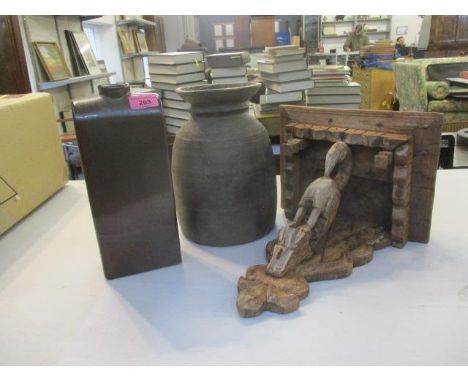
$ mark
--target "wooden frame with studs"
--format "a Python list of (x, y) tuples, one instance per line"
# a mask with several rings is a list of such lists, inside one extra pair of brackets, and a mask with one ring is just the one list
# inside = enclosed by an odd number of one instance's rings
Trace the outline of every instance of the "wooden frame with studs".
[[(284, 105), (279, 108), (282, 122), (281, 133), (281, 169), (282, 205), (288, 218), (292, 218), (297, 207), (297, 203), (303, 190), (299, 189), (301, 177), (301, 159), (299, 153), (308, 148), (311, 141), (322, 140), (332, 142), (343, 141), (349, 144), (383, 149), (374, 160), (379, 161), (379, 166), (393, 165), (392, 220), (391, 226), (392, 246), (403, 247), (407, 241), (428, 242), (430, 231), (433, 200), (440, 142), (440, 134), (443, 117), (440, 113), (397, 112), (360, 110), (347, 110)], [(386, 162), (390, 151), (394, 162)]]

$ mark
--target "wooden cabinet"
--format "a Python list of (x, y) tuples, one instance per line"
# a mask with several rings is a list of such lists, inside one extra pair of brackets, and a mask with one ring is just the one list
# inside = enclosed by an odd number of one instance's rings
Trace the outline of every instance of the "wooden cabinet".
[(274, 23), (275, 21), (275, 16), (251, 16), (251, 31), (252, 47), (276, 46), (275, 29)]
[(456, 41), (463, 44), (467, 44), (468, 46), (468, 15), (464, 15), (462, 16), (458, 16), (457, 30), (456, 33)]
[(430, 43), (437, 45), (445, 45), (454, 43), (457, 29), (458, 16), (432, 16), (431, 25), (431, 32)]
[(466, 15), (431, 16), (431, 25), (429, 42), (428, 47), (429, 57), (457, 56), (468, 49), (468, 16)]
[(373, 110), (386, 109), (382, 107), (382, 103), (386, 98), (387, 93), (394, 91), (395, 85), (394, 75), (393, 71), (376, 68), (365, 68), (353, 67), (353, 72), (352, 76), (353, 80), (361, 85), (361, 98), (360, 109), (371, 109)]

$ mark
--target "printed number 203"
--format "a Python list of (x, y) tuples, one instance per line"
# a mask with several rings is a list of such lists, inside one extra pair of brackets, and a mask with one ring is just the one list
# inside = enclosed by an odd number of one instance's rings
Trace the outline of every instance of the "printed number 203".
[(145, 99), (141, 100), (139, 100), (139, 106), (144, 106), (149, 105), (151, 104), (151, 100)]

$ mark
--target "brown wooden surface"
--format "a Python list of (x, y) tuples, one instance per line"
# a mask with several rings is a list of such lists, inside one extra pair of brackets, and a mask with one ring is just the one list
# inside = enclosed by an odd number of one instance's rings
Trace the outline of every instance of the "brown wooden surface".
[(272, 46), (276, 45), (275, 32), (274, 26), (275, 16), (251, 16), (251, 30), (252, 46), (256, 47), (259, 46)]
[(455, 56), (468, 49), (468, 15), (437, 15), (431, 17), (431, 26), (429, 42), (427, 50), (428, 50), (429, 56), (434, 57)]
[(0, 94), (22, 94), (31, 92), (24, 51), (17, 16), (0, 15), (0, 22)]
[[(292, 122), (303, 123), (310, 123), (323, 126), (361, 129), (372, 131), (391, 133), (402, 133), (412, 136), (414, 151), (412, 166), (411, 199), (409, 237), (411, 241), (427, 242), (429, 238), (437, 166), (438, 162), (440, 141), (440, 131), (444, 115), (437, 113), (400, 112), (384, 111), (356, 110), (331, 109), (297, 106), (281, 106), (280, 111), (282, 122), (281, 140), (282, 144), (295, 135), (286, 126)], [(282, 200), (282, 207), (286, 209), (293, 200), (290, 194), (287, 200), (287, 196), (292, 192), (284, 185), (282, 179), (282, 187), (286, 193)], [(286, 158), (282, 154), (281, 159), (281, 172), (282, 176), (287, 166), (292, 164), (286, 162)]]
[(437, 16), (432, 16), (431, 21), (430, 39), (430, 43), (438, 46), (443, 45), (447, 45), (455, 43), (457, 27), (458, 17), (457, 15), (435, 15)]
[(468, 45), (468, 15), (459, 15), (458, 17), (458, 21), (456, 33), (456, 41), (459, 43)]
[(73, 142), (77, 140), (76, 134), (74, 133), (64, 133), (60, 135), (61, 141), (63, 143), (69, 142)]
[(251, 46), (250, 25), (250, 15), (238, 15), (234, 17), (234, 23), (235, 45), (236, 47), (245, 48)]
[(309, 286), (307, 282), (303, 277), (295, 275), (279, 278), (272, 277), (267, 274), (265, 265), (256, 265), (248, 268), (245, 277), (241, 277), (238, 281), (238, 289), (237, 308), (240, 315), (245, 318), (258, 316), (264, 311), (268, 310), (277, 313), (284, 314), (289, 313), (298, 309), (300, 301), (309, 295)]

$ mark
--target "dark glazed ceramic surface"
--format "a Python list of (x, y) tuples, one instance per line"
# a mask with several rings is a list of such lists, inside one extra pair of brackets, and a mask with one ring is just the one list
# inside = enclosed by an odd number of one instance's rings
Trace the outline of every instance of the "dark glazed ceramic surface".
[(178, 263), (181, 259), (177, 226), (175, 214), (164, 122), (160, 107), (136, 110), (132, 110), (129, 105), (129, 84), (103, 86), (99, 88), (100, 97), (93, 99), (75, 102), (73, 106), (75, 124), (85, 175), (89, 198), (105, 274), (109, 279), (141, 272)]
[(192, 104), (192, 117), (176, 136), (173, 151), (172, 166), (177, 213), (182, 230), (189, 239), (201, 244), (217, 246), (235, 245), (255, 240), (267, 234), (274, 226), (276, 214), (276, 191), (275, 170), (271, 144), (267, 133), (263, 127), (248, 111), (248, 99), (258, 91), (259, 84), (231, 84), (229, 85), (210, 85), (183, 87), (176, 90), (181, 96)]

